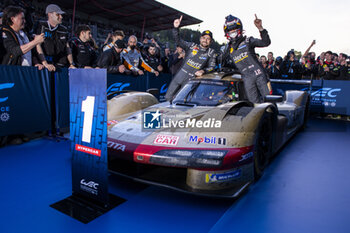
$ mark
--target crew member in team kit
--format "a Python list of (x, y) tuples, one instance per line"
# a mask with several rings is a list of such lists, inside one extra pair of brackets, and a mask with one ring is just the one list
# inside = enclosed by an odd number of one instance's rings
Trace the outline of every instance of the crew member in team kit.
[(173, 32), (176, 44), (181, 47), (184, 48), (186, 56), (182, 66), (173, 79), (170, 84), (167, 92), (165, 97), (169, 102), (181, 88), (188, 80), (197, 76), (201, 76), (206, 73), (213, 71), (216, 65), (216, 55), (213, 49), (209, 48), (210, 45), (213, 39), (212, 33), (208, 30), (202, 32), (199, 45), (195, 43), (191, 42), (187, 42), (182, 40), (179, 35), (179, 27), (182, 19), (182, 15), (179, 19), (174, 20), (174, 27)]

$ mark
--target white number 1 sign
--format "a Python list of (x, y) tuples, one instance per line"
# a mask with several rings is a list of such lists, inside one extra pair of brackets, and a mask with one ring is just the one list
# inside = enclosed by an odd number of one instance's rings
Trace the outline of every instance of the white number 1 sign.
[(91, 135), (93, 119), (93, 114), (95, 101), (95, 97), (93, 96), (87, 96), (87, 98), (86, 99), (82, 101), (82, 106), (81, 111), (84, 112), (83, 132), (82, 133), (82, 141), (85, 142), (90, 143), (91, 139)]

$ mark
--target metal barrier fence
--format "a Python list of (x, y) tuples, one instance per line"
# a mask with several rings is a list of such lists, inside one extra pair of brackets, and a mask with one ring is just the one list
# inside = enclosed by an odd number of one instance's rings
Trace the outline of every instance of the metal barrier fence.
[[(38, 71), (35, 67), (3, 66), (0, 65), (0, 136), (29, 133), (40, 131), (49, 130), (55, 131), (60, 129), (69, 127), (69, 93), (68, 70), (62, 69), (52, 74), (46, 70)], [(350, 116), (350, 81), (316, 80), (312, 81), (311, 96), (311, 110), (319, 112), (346, 115)], [(163, 102), (167, 87), (171, 80), (171, 74), (161, 74), (157, 77), (153, 74), (147, 73), (143, 76), (111, 75), (107, 75), (107, 93), (116, 91), (129, 90), (145, 91), (150, 88), (158, 88), (160, 91), (159, 100)], [(283, 94), (285, 90), (310, 90), (310, 81), (304, 80), (271, 80), (274, 91), (274, 94)]]

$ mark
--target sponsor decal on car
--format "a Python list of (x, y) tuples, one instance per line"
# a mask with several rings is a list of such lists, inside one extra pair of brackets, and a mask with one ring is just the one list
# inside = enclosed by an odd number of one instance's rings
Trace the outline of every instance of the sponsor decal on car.
[(110, 141), (107, 142), (107, 147), (110, 148), (117, 150), (124, 151), (125, 151), (126, 146), (122, 144)]
[(241, 159), (238, 161), (241, 162), (250, 158), (253, 157), (253, 152), (249, 152), (249, 153), (241, 155)]
[(98, 195), (98, 188), (99, 184), (93, 181), (86, 182), (85, 179), (82, 179), (80, 182), (80, 189), (86, 192), (96, 195)]
[(155, 144), (168, 145), (172, 145), (174, 146), (178, 144), (179, 138), (178, 136), (166, 135), (157, 135), (157, 137), (155, 139), (153, 143)]
[(241, 176), (241, 169), (237, 170), (223, 173), (207, 173), (205, 178), (205, 182), (208, 183), (218, 182), (222, 182), (230, 180), (235, 179)]
[(200, 144), (200, 143), (213, 144), (226, 145), (226, 138), (217, 137), (211, 136), (213, 137), (206, 137), (208, 136), (202, 137), (194, 136), (190, 136), (189, 138), (189, 142), (192, 142)]
[(101, 150), (100, 150), (93, 148), (77, 144), (75, 146), (75, 150), (89, 154), (94, 155), (100, 157), (101, 155)]
[(113, 124), (117, 124), (120, 122), (115, 120), (109, 120), (111, 121), (107, 121), (107, 126), (109, 126)]

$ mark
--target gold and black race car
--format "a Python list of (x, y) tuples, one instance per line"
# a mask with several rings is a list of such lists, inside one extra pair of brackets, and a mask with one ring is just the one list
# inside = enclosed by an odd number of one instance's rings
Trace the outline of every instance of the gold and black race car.
[(236, 197), (255, 180), (259, 178), (271, 158), (298, 130), (305, 126), (309, 105), (309, 94), (304, 91), (286, 91), (284, 96), (266, 96), (264, 103), (252, 103), (246, 100), (242, 81), (240, 74), (224, 73), (212, 73), (189, 81), (178, 93), (171, 102), (158, 103), (157, 99), (151, 94), (142, 92), (129, 92), (118, 95), (108, 101), (108, 145), (109, 168), (110, 172), (149, 184), (157, 185), (177, 190), (206, 196), (229, 197)]

